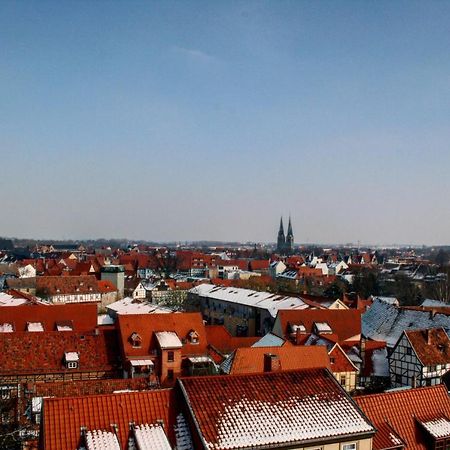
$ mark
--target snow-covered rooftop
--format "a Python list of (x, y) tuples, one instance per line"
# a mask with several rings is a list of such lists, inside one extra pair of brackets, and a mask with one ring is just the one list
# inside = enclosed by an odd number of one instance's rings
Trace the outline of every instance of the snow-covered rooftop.
[(440, 418), (429, 421), (421, 422), (427, 431), (436, 439), (444, 438), (446, 437), (450, 437), (450, 421), (445, 417)]
[(1, 323), (0, 326), (0, 333), (7, 333), (14, 332), (14, 327), (12, 323)]
[(90, 431), (87, 431), (85, 436), (86, 442), (87, 450), (121, 450), (121, 448), (115, 433), (106, 431), (98, 430), (94, 430)]
[(29, 301), (23, 298), (17, 298), (10, 295), (6, 293), (0, 292), (0, 306), (17, 306), (29, 303)]
[(138, 445), (139, 450), (171, 450), (171, 447), (163, 428), (159, 425), (155, 424), (154, 425), (142, 424), (144, 425), (135, 426), (134, 429), (135, 440)]
[(152, 360), (148, 359), (132, 359), (131, 358), (130, 363), (132, 366), (153, 366), (154, 364)]
[(169, 313), (174, 312), (169, 308), (165, 307), (154, 304), (149, 303), (148, 301), (135, 299), (127, 297), (111, 304), (107, 305), (107, 309), (116, 313), (117, 314), (134, 314)]
[(97, 316), (97, 325), (101, 326), (102, 325), (113, 325), (114, 323), (114, 318), (107, 314), (102, 314)]
[(32, 332), (43, 332), (44, 330), (43, 326), (41, 322), (28, 322), (27, 325), (27, 331)]
[(223, 287), (210, 284), (202, 284), (191, 289), (189, 292), (200, 296), (236, 304), (239, 304), (266, 310), (275, 318), (279, 309), (306, 309), (310, 307), (300, 298), (269, 293), (270, 292), (260, 292), (247, 289), (228, 287)]
[(269, 332), (255, 343), (251, 346), (254, 347), (281, 347), (286, 342), (284, 339), (277, 336)]
[(76, 352), (65, 352), (64, 356), (66, 362), (78, 362), (79, 360), (79, 354)]
[(185, 418), (183, 414), (181, 413), (177, 416), (175, 428), (176, 442), (176, 446), (177, 450), (192, 450), (193, 446), (190, 431)]
[(332, 333), (332, 329), (328, 323), (326, 322), (315, 322), (314, 324), (316, 329), (318, 333)]
[(175, 332), (168, 331), (164, 331), (162, 332), (156, 332), (155, 335), (161, 348), (164, 349), (180, 348), (182, 347), (182, 343), (178, 336)]

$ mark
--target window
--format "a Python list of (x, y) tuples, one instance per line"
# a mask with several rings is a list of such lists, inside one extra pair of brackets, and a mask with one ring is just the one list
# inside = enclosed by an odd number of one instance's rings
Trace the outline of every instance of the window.
[(70, 369), (76, 369), (78, 367), (78, 363), (74, 361), (71, 361), (67, 362), (67, 368)]
[(357, 450), (357, 443), (351, 443), (347, 444), (342, 444), (341, 449), (342, 450)]
[(330, 357), (330, 363), (333, 364), (335, 363), (335, 358), (334, 357)]
[(345, 386), (346, 382), (346, 377), (345, 375), (341, 375), (340, 378), (340, 382), (341, 386)]
[(406, 347), (406, 355), (410, 356), (412, 355), (412, 351), (410, 347)]
[(167, 375), (167, 379), (169, 380), (173, 380), (174, 378), (174, 371), (171, 369), (169, 369)]
[(173, 362), (174, 360), (174, 352), (172, 351), (168, 351), (167, 356), (167, 361), (169, 362)]
[(395, 383), (400, 384), (402, 384), (402, 379), (401, 375), (396, 374), (395, 377)]

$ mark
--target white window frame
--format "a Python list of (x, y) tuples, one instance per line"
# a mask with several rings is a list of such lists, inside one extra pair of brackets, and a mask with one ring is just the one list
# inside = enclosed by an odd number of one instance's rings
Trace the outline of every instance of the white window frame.
[(68, 361), (67, 364), (67, 368), (70, 369), (77, 369), (78, 367), (78, 362), (76, 361)]
[(358, 448), (358, 444), (355, 442), (351, 442), (353, 443), (345, 443), (341, 444), (341, 450), (357, 450)]

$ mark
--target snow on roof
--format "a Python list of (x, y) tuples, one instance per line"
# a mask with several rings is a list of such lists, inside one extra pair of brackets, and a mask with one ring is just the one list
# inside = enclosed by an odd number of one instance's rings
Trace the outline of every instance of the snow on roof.
[(69, 325), (64, 325), (58, 324), (56, 325), (57, 331), (73, 331), (73, 327)]
[(213, 363), (212, 359), (208, 356), (191, 356), (187, 358), (189, 361), (195, 364), (196, 363), (204, 363), (206, 362)]
[(154, 364), (152, 360), (148, 359), (131, 359), (130, 362), (132, 366), (153, 366)]
[(306, 309), (310, 307), (300, 298), (287, 296), (265, 292), (260, 292), (246, 289), (231, 287), (223, 287), (210, 284), (202, 284), (191, 289), (188, 293), (196, 294), (200, 296), (236, 304), (244, 305), (261, 309), (267, 310), (274, 319), (279, 309)]
[(177, 450), (191, 450), (193, 447), (190, 431), (185, 418), (181, 412), (176, 419), (175, 431), (176, 439), (176, 446)]
[(0, 325), (0, 333), (7, 333), (14, 332), (14, 327), (12, 323), (3, 323), (1, 324)]
[(126, 297), (126, 298), (110, 304), (106, 308), (119, 314), (134, 314), (169, 313), (173, 312), (170, 308), (164, 307), (158, 305), (152, 304), (146, 301), (137, 300), (130, 297)]
[(427, 311), (401, 308), (378, 299), (375, 299), (372, 305), (362, 316), (362, 334), (368, 339), (386, 341), (388, 347), (393, 348), (397, 342), (404, 330), (415, 329), (424, 329), (442, 326), (446, 331), (450, 331), (450, 316), (443, 314), (431, 314)]
[(332, 333), (332, 329), (328, 323), (326, 322), (316, 322), (314, 323), (316, 330), (320, 333)]
[(436, 439), (444, 438), (446, 437), (450, 437), (450, 421), (445, 417), (440, 418), (424, 422), (421, 422), (425, 429)]
[(420, 306), (427, 307), (449, 307), (450, 309), (450, 304), (442, 301), (431, 299), (425, 299)]
[(114, 322), (114, 318), (110, 316), (107, 314), (102, 314), (97, 316), (97, 325), (101, 326), (102, 325), (112, 325), (116, 322)]
[(164, 349), (169, 348), (180, 348), (182, 347), (182, 343), (178, 336), (175, 332), (167, 331), (164, 331), (160, 332), (155, 332), (155, 335), (161, 348)]
[(87, 450), (121, 450), (117, 437), (115, 433), (106, 431), (98, 430), (93, 430), (91, 431), (87, 431), (85, 435)]
[(146, 424), (142, 424), (144, 425), (135, 426), (134, 431), (135, 439), (139, 449), (142, 450), (171, 450), (171, 447), (163, 428), (159, 425), (155, 424), (150, 425)]
[(291, 331), (292, 333), (296, 333), (298, 330), (301, 333), (306, 333), (306, 327), (302, 324), (291, 324), (290, 327), (291, 327)]
[(65, 352), (64, 356), (66, 362), (78, 362), (79, 360), (79, 354), (76, 352)]
[(374, 296), (373, 299), (374, 301), (378, 299), (378, 300), (391, 305), (399, 306), (399, 302), (397, 298), (396, 297), (380, 296)]
[(23, 298), (16, 298), (6, 293), (0, 293), (0, 306), (16, 306), (26, 304), (30, 302), (27, 299)]
[(283, 346), (286, 341), (283, 339), (269, 332), (255, 343), (251, 346), (254, 347), (279, 347)]
[(43, 326), (41, 322), (28, 322), (27, 325), (27, 331), (32, 332), (43, 332), (44, 330)]

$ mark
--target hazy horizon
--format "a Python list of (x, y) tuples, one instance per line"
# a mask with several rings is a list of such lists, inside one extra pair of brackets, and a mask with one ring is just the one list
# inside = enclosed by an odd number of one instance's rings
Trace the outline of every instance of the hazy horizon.
[(42, 239), (79, 239), (124, 236), (129, 240), (274, 242), (282, 214), (286, 225), (290, 213), (296, 242), (371, 243), (375, 245), (445, 245), (450, 242), (450, 208), (442, 204), (450, 190), (450, 57), (450, 3), (405, 1), (389, 2), (320, 1), (134, 2), (15, 2), (6, 0), (0, 3), (0, 126), (1, 186), (0, 235)]

